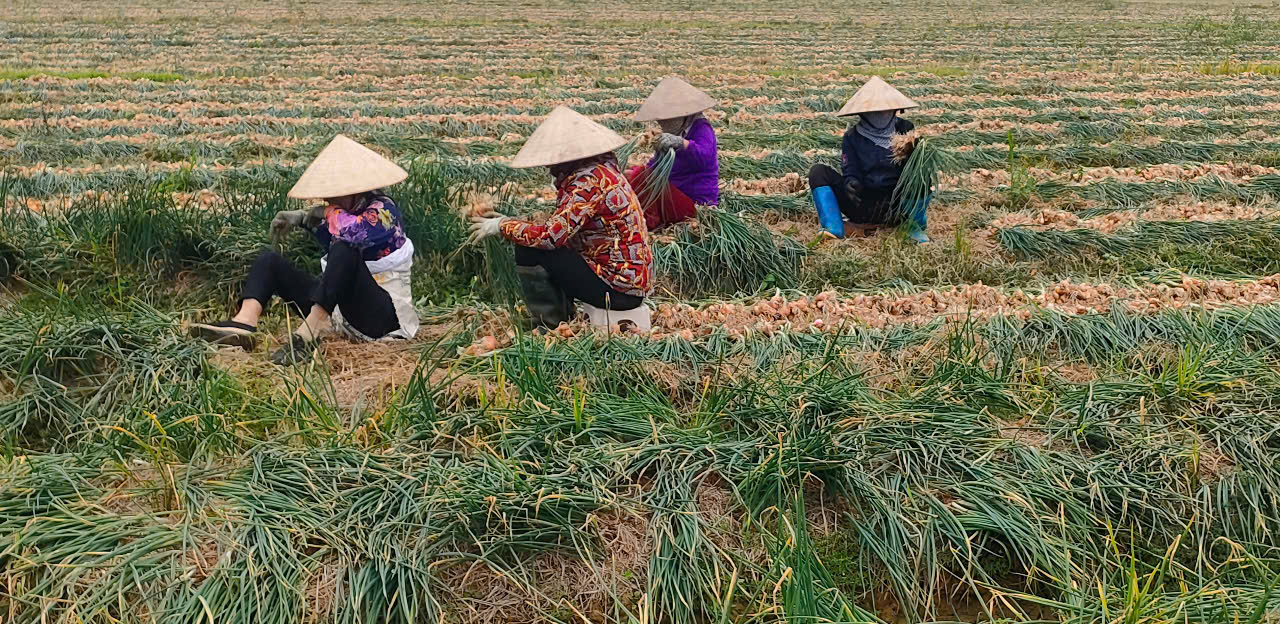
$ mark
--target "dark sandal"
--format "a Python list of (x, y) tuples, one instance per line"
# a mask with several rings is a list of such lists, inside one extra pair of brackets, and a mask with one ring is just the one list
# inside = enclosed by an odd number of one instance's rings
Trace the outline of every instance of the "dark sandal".
[(310, 360), (316, 346), (316, 341), (308, 341), (296, 334), (291, 334), (288, 342), (272, 354), (271, 360), (274, 364), (282, 366), (289, 366), (303, 364)]
[(256, 327), (238, 322), (228, 320), (215, 323), (194, 323), (189, 328), (189, 333), (194, 337), (200, 338), (214, 344), (238, 346), (247, 351), (252, 351), (256, 345)]

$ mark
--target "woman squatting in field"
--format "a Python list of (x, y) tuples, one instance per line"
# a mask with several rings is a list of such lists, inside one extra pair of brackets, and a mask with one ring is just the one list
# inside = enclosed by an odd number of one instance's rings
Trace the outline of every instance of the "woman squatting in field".
[(517, 272), (526, 303), (535, 325), (552, 328), (574, 317), (574, 300), (582, 301), (593, 321), (599, 311), (616, 311), (624, 318), (633, 310), (641, 330), (648, 331), (648, 314), (642, 300), (651, 292), (653, 256), (649, 232), (637, 197), (620, 170), (614, 151), (628, 141), (609, 129), (564, 106), (559, 106), (541, 123), (510, 164), (516, 168), (548, 166), (557, 190), (557, 210), (544, 224), (493, 213), (472, 217), (470, 243), (499, 235), (515, 244)]
[(414, 243), (404, 234), (400, 209), (381, 189), (404, 180), (408, 175), (401, 167), (343, 135), (339, 135), (316, 157), (287, 195), (297, 199), (324, 199), (324, 205), (308, 210), (279, 211), (271, 223), (271, 236), (277, 240), (299, 226), (311, 231), (326, 254), (321, 260), (322, 274), (318, 280), (273, 250), (264, 250), (251, 265), (238, 311), (230, 320), (209, 324), (194, 324), (191, 332), (214, 342), (239, 345), (250, 351), (254, 346), (258, 320), (274, 295), (306, 317), (286, 344), (271, 356), (276, 364), (298, 363), (308, 359), (320, 332), (331, 327), (356, 340), (414, 337), (420, 324), (409, 292)]
[[(647, 165), (634, 167), (626, 175), (640, 198), (648, 228), (652, 231), (694, 217), (696, 205), (717, 205), (719, 197), (719, 174), (716, 137), (711, 124), (701, 113), (717, 104), (710, 96), (675, 76), (662, 80), (633, 117), (638, 121), (656, 121), (661, 129), (654, 156)], [(674, 157), (667, 180), (650, 180), (650, 174), (659, 169), (658, 164), (666, 151), (674, 151)]]
[(878, 77), (874, 77), (861, 87), (836, 115), (843, 117), (859, 114), (860, 120), (846, 131), (842, 140), (842, 172), (824, 164), (816, 164), (809, 170), (809, 183), (820, 223), (828, 235), (843, 239), (852, 224), (879, 225), (897, 225), (905, 220), (909, 221), (911, 239), (922, 243), (929, 241), (925, 232), (928, 197), (909, 206), (896, 205), (893, 192), (902, 174), (905, 155), (895, 157), (890, 142), (896, 134), (906, 134), (915, 128), (911, 121), (897, 117), (903, 110), (918, 107), (916, 103)]

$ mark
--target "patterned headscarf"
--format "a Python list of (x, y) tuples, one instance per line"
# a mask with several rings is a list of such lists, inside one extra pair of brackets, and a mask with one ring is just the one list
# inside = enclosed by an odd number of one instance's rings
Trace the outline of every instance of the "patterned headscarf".
[(861, 113), (859, 122), (856, 126), (856, 131), (883, 149), (889, 149), (891, 139), (895, 133), (895, 122), (897, 111), (879, 111)]

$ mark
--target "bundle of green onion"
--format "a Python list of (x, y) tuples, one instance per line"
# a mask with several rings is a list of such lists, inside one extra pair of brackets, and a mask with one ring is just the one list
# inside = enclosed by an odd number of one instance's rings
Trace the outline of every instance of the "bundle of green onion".
[(661, 205), (669, 193), (669, 178), (674, 164), (675, 154), (673, 150), (666, 150), (657, 154), (651, 165), (646, 168), (646, 172), (643, 180), (633, 188), (640, 200), (642, 205)]
[(940, 172), (945, 167), (948, 154), (930, 139), (913, 133), (895, 136), (891, 147), (894, 154), (895, 162), (904, 162), (903, 171), (893, 193), (894, 203), (901, 210), (905, 211), (931, 195), (940, 183)]

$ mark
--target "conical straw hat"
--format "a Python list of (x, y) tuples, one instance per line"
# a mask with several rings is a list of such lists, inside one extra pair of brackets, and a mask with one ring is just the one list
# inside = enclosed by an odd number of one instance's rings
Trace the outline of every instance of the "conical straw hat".
[(633, 118), (638, 121), (650, 121), (683, 117), (704, 111), (716, 105), (716, 101), (704, 92), (692, 86), (681, 78), (673, 76), (662, 80), (636, 113)]
[(564, 106), (557, 106), (542, 122), (511, 161), (511, 167), (522, 168), (553, 165), (581, 159), (609, 152), (627, 143), (626, 139), (604, 126)]
[(918, 107), (918, 104), (909, 98), (877, 76), (873, 76), (869, 81), (865, 83), (843, 107), (836, 116), (846, 116), (868, 112), (893, 111)]
[(324, 199), (356, 194), (389, 186), (404, 180), (408, 174), (399, 166), (366, 147), (339, 133), (320, 153), (308, 167), (288, 193), (289, 197), (300, 199)]

